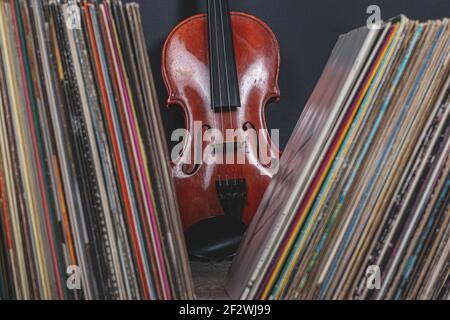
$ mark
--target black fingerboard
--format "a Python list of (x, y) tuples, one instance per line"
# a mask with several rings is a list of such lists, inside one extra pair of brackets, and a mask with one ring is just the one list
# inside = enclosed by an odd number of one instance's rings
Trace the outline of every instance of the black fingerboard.
[(233, 35), (229, 5), (227, 0), (208, 0), (208, 18), (210, 71), (211, 75), (211, 107), (214, 112), (230, 112), (240, 107), (240, 103), (239, 86), (237, 74), (234, 45), (233, 40)]

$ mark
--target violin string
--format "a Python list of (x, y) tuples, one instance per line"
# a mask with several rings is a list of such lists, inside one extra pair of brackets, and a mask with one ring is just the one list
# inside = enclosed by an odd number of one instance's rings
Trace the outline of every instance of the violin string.
[[(213, 129), (216, 130), (217, 128), (217, 123), (216, 116), (213, 106), (214, 108), (214, 100), (215, 85), (212, 72), (214, 72), (211, 65), (211, 69), (212, 71), (210, 77), (211, 77), (210, 86), (211, 84), (211, 89), (210, 91), (211, 97), (210, 101), (213, 113)], [(210, 52), (211, 50), (209, 59), (211, 64), (213, 63), (213, 54), (214, 48), (212, 39), (213, 25), (212, 16), (208, 16), (208, 25), (210, 32), (208, 33), (208, 37)], [(208, 4), (209, 11), (208, 14), (212, 13), (214, 9), (214, 7), (213, 2), (216, 0), (208, 0), (207, 4)], [(202, 144), (203, 142), (203, 135), (202, 137)], [(220, 181), (220, 177), (219, 175), (219, 179)]]
[[(224, 55), (225, 71), (226, 82), (227, 94), (230, 123), (231, 129), (235, 129), (234, 128), (232, 113), (231, 98), (229, 85), (228, 64), (228, 57), (226, 47), (225, 31), (224, 22), (225, 17), (224, 16), (224, 11), (223, 5), (224, 5), (222, 0), (218, 0), (219, 2), (220, 17), (221, 23), (222, 33), (223, 51)], [(235, 166), (233, 172), (234, 176), (234, 180), (236, 180), (236, 170)], [(228, 143), (226, 143), (224, 147), (228, 149)], [(235, 156), (235, 152), (233, 152), (234, 161), (236, 160)], [(226, 132), (225, 134), (225, 139), (227, 139)], [(236, 147), (232, 149), (235, 151)], [(231, 17), (227, 17), (225, 18), (229, 18)], [(231, 25), (230, 23), (230, 27), (231, 29)], [(224, 153), (227, 154), (227, 152)]]
[[(215, 33), (214, 24), (215, 26), (215, 21), (213, 21), (214, 13), (215, 8), (214, 3), (215, 0), (207, 0), (208, 10), (208, 24), (209, 30), (208, 34), (209, 48), (209, 60), (211, 73), (210, 76), (210, 96), (211, 94), (210, 100), (212, 113), (213, 123), (213, 130), (217, 130), (217, 125), (216, 114), (214, 109), (215, 95), (215, 87), (214, 74), (213, 63), (215, 63), (214, 58), (214, 53), (215, 49), (213, 39), (213, 33)], [(221, 180), (220, 174), (218, 177), (219, 181)], [(203, 138), (202, 141), (203, 143)]]
[[(215, 39), (217, 58), (218, 69), (217, 72), (218, 72), (219, 88), (220, 110), (221, 110), (220, 114), (221, 122), (221, 131), (223, 137), (224, 129), (223, 107), (222, 90), (221, 79), (221, 75), (222, 77), (220, 70), (220, 56), (219, 45), (218, 38), (219, 40), (217, 21), (217, 12), (216, 1), (212, 0), (213, 4), (214, 4), (213, 8), (215, 25)], [(226, 180), (228, 184), (228, 177), (226, 177)], [(222, 157), (223, 155), (223, 150), (222, 152)], [(219, 175), (219, 179), (220, 181), (220, 177)], [(216, 146), (217, 148), (217, 143)]]

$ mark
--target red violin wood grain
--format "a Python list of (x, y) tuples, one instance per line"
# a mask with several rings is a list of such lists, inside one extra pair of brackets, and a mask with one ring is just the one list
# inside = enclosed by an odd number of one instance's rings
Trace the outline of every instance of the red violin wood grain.
[[(170, 34), (164, 46), (162, 64), (163, 75), (169, 95), (168, 104), (180, 106), (185, 114), (186, 128), (196, 137), (199, 132), (193, 134), (194, 122), (199, 121), (207, 127), (220, 130), (233, 129), (247, 129), (249, 125), (256, 130), (266, 129), (265, 112), (266, 105), (273, 100), (278, 101), (280, 94), (278, 83), (280, 60), (279, 46), (274, 34), (264, 22), (248, 14), (233, 12), (231, 18), (234, 42), (235, 58), (238, 77), (241, 107), (229, 112), (216, 113), (211, 110), (210, 75), (208, 48), (208, 23), (206, 14), (197, 15), (182, 22)], [(247, 183), (247, 196), (243, 219), (245, 224), (249, 224), (260, 203), (273, 174), (271, 170), (260, 162), (255, 148), (246, 147), (246, 164), (239, 165), (217, 164), (212, 165), (204, 162), (199, 166), (186, 165), (194, 152), (193, 139), (189, 139), (186, 143), (183, 152), (177, 160), (172, 163), (172, 171), (179, 202), (184, 230), (205, 219), (224, 214), (218, 197), (215, 183), (219, 180), (234, 179), (245, 179)], [(278, 149), (269, 149), (270, 158), (279, 159)], [(267, 133), (263, 139), (270, 144), (270, 137)], [(203, 142), (203, 149), (208, 148), (207, 144)]]

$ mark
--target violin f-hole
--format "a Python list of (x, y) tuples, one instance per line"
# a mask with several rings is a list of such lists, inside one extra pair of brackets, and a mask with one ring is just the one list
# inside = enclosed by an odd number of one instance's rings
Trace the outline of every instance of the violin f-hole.
[[(198, 137), (194, 136), (193, 139), (198, 141), (194, 142), (194, 146), (193, 151), (191, 148), (190, 161), (189, 165), (188, 163), (182, 164), (182, 171), (185, 175), (190, 176), (192, 176), (196, 174), (200, 168), (201, 167), (201, 163), (200, 163), (202, 159), (197, 156), (196, 153), (200, 152), (203, 148), (203, 138), (206, 132), (212, 129), (213, 128), (209, 125), (205, 124), (202, 127), (202, 133)], [(180, 156), (182, 157), (184, 153), (184, 151), (183, 150)]]

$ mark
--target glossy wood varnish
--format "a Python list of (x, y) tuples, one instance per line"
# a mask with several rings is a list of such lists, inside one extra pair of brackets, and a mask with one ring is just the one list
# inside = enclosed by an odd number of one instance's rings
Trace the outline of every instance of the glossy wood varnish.
[[(230, 112), (216, 113), (211, 110), (207, 17), (203, 14), (192, 17), (179, 24), (169, 36), (164, 46), (162, 67), (164, 79), (169, 93), (168, 105), (179, 105), (184, 111), (187, 129), (193, 131), (194, 121), (201, 121), (205, 126), (223, 131), (225, 129), (246, 129), (250, 126), (257, 130), (266, 129), (265, 108), (269, 101), (279, 99), (278, 77), (280, 62), (279, 48), (276, 38), (268, 26), (260, 20), (247, 14), (232, 12), (231, 17), (241, 102), (242, 107)], [(244, 223), (249, 224), (258, 207), (273, 174), (272, 170), (259, 162), (256, 148), (246, 147), (246, 165), (210, 164), (204, 163), (200, 166), (186, 165), (193, 152), (193, 140), (188, 140), (180, 157), (172, 163), (173, 176), (178, 197), (184, 230), (207, 218), (224, 215), (216, 190), (216, 181), (228, 179), (245, 179), (247, 183), (247, 201), (243, 219)], [(279, 158), (278, 151), (274, 148), (270, 152), (272, 158)], [(265, 135), (266, 142), (270, 143), (270, 137)], [(203, 149), (208, 146), (203, 143)]]

